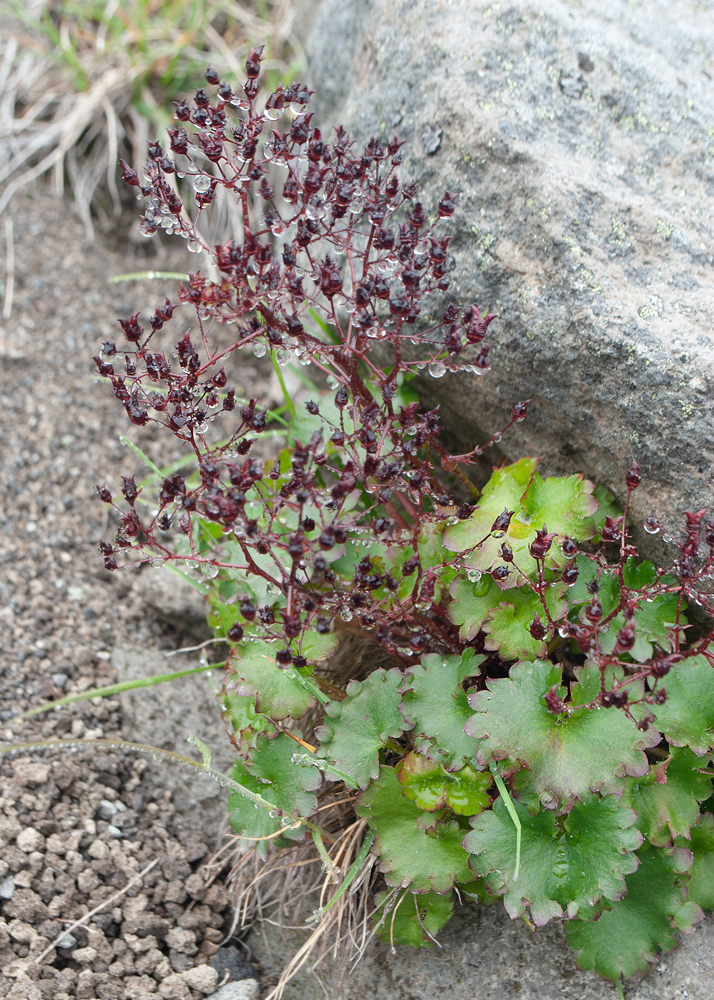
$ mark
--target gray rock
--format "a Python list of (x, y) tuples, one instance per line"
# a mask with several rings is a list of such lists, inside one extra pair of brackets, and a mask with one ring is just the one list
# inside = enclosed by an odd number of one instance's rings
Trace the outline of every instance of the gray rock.
[[(342, 971), (327, 958), (316, 968), (324, 985), (330, 984), (330, 996), (341, 996), (343, 1000), (362, 1000), (368, 996), (385, 1000), (433, 1000), (436, 996), (455, 1000), (501, 1000), (505, 997), (516, 997), (520, 1000), (611, 1000), (616, 995), (612, 985), (591, 972), (580, 972), (575, 965), (575, 954), (567, 947), (562, 927), (551, 924), (532, 932), (522, 920), (511, 921), (500, 902), (489, 907), (467, 905), (458, 908), (450, 923), (439, 934), (440, 947), (419, 950), (402, 946), (392, 955), (388, 946), (376, 940), (353, 971), (349, 965)], [(627, 1000), (662, 1000), (686, 994), (690, 1000), (712, 1000), (711, 984), (714, 980), (714, 922), (710, 917), (698, 926), (677, 951), (660, 956), (660, 963), (640, 982), (627, 981)], [(252, 933), (247, 943), (267, 974), (279, 974), (306, 939), (305, 932), (287, 930), (282, 934), (269, 932), (268, 942), (259, 930)], [(284, 1000), (313, 1000), (322, 994), (310, 972), (304, 968), (287, 987)], [(343, 993), (337, 988), (341, 978)]]
[(15, 883), (12, 875), (8, 875), (0, 884), (0, 899), (10, 899), (13, 897), (15, 890)]
[(205, 1000), (255, 1000), (258, 996), (260, 989), (259, 983), (254, 979), (251, 978), (225, 984)]
[(447, 427), (462, 439), (482, 442), (506, 424), (514, 401), (531, 398), (530, 416), (505, 435), (501, 447), (510, 458), (537, 453), (548, 475), (581, 471), (623, 496), (624, 473), (636, 457), (646, 478), (634, 497), (635, 523), (653, 512), (663, 517), (712, 504), (714, 334), (713, 231), (714, 21), (711, 2), (656, 0), (637, 4), (619, 0), (523, 0), (518, 4), (476, 0), (323, 0), (308, 47), (315, 107), (321, 126), (341, 123), (360, 139), (397, 132), (407, 140), (404, 175), (420, 182), (424, 205), (432, 213), (444, 189), (461, 192), (455, 216), (441, 230), (451, 233), (455, 266), (448, 298), (466, 304), (476, 301), (500, 316), (491, 328), (493, 370), (483, 379), (464, 373), (424, 382), (429, 397), (441, 403)]
[[(227, 737), (212, 684), (221, 684), (219, 673), (209, 679), (206, 674), (195, 674), (179, 680), (124, 692), (120, 697), (124, 721), (123, 732), (126, 739), (173, 751), (200, 759), (198, 751), (187, 742), (188, 735), (192, 734), (202, 739), (213, 753), (213, 764), (220, 770), (228, 770), (236, 757)], [(155, 786), (171, 791), (175, 807), (195, 826), (214, 836), (226, 815), (226, 792), (207, 775), (194, 772), (171, 762), (149, 760), (149, 773)], [(167, 659), (163, 651), (139, 649), (115, 648), (111, 659), (119, 682), (188, 669), (198, 665), (197, 654), (181, 654)]]

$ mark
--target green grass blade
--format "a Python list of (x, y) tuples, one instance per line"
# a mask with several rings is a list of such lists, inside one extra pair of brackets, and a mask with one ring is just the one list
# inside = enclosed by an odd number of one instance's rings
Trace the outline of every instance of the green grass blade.
[(131, 449), (136, 456), (140, 458), (145, 464), (157, 477), (161, 478), (162, 476), (161, 472), (153, 462), (141, 449), (122, 434), (120, 434), (119, 437), (120, 442)]
[(282, 371), (277, 359), (275, 352), (271, 350), (270, 355), (272, 364), (283, 394), (285, 405), (291, 417), (295, 417), (295, 405), (288, 391), (284, 380)]
[(18, 721), (58, 708), (96, 697), (108, 697), (138, 688), (148, 687), (167, 682), (201, 672), (220, 668), (221, 664), (212, 664), (173, 672), (129, 681), (121, 682), (115, 684), (87, 690), (83, 692), (67, 696), (32, 709), (14, 717)]
[(308, 922), (319, 919), (332, 907), (347, 890), (356, 877), (368, 855), (374, 841), (374, 835), (370, 832), (363, 842), (359, 851), (354, 861), (350, 867), (343, 881), (328, 903), (323, 907), (315, 917), (308, 919)]
[(513, 880), (517, 882), (520, 866), (521, 844), (522, 830), (520, 820), (517, 814), (510, 795), (501, 776), (496, 767), (495, 763), (491, 761), (490, 768), (497, 788), (502, 798), (516, 829), (516, 860)]
[(174, 280), (185, 280), (187, 276), (185, 273), (177, 272), (150, 271), (144, 272), (134, 272), (111, 276), (107, 279), (108, 283), (118, 283), (131, 280), (153, 280), (157, 279)]

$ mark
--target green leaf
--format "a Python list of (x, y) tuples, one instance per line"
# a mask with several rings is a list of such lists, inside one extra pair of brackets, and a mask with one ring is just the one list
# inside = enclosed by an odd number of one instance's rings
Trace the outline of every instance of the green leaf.
[(474, 816), (490, 805), (491, 800), (487, 792), (493, 781), (489, 772), (476, 772), (467, 766), (454, 773), (448, 773), (439, 765), (416, 753), (411, 752), (404, 760), (398, 770), (399, 780), (405, 796), (414, 801), (419, 808), (430, 811), (440, 810), (448, 807), (459, 815)]
[(256, 710), (277, 722), (287, 718), (300, 719), (310, 707), (314, 707), (315, 700), (311, 692), (304, 684), (299, 670), (295, 668), (281, 669), (275, 662), (273, 647), (262, 641), (257, 640), (237, 645), (229, 657), (230, 673), (226, 682), (227, 688), (239, 695), (253, 697)]
[(666, 846), (678, 835), (688, 839), (690, 835), (690, 829), (699, 819), (699, 803), (707, 799), (712, 790), (711, 778), (696, 771), (707, 764), (686, 748), (672, 750), (671, 756), (660, 764), (651, 767), (649, 773), (641, 778), (627, 780), (623, 803), (631, 806), (637, 813), (638, 827), (653, 846)]
[[(536, 532), (546, 526), (556, 537), (546, 558), (546, 568), (562, 569), (569, 560), (563, 555), (560, 544), (566, 535), (577, 541), (589, 540), (595, 533), (594, 515), (597, 509), (597, 502), (593, 496), (593, 484), (578, 476), (542, 478), (535, 470), (537, 459), (525, 458), (516, 464), (495, 470), (489, 483), (485, 486), (478, 505), (470, 517), (446, 529), (444, 545), (450, 550), (460, 552), (475, 549), (465, 560), (465, 565), (482, 572), (489, 572), (503, 563), (498, 551), (505, 541), (514, 552), (514, 565), (521, 573), (513, 573), (502, 586), (506, 589), (522, 583), (524, 575), (530, 579), (536, 579), (536, 563), (528, 551)], [(515, 512), (505, 536), (495, 537), (489, 533), (496, 518), (505, 509)]]
[(596, 529), (596, 534), (593, 540), (600, 541), (601, 531), (604, 525), (606, 517), (614, 518), (620, 516), (622, 512), (621, 508), (616, 504), (614, 494), (604, 486), (599, 484), (594, 487), (593, 495), (598, 504), (598, 508), (593, 517)]
[[(635, 613), (633, 625), (635, 632), (635, 643), (632, 649), (628, 651), (631, 658), (638, 662), (644, 662), (654, 655), (653, 645), (668, 653), (672, 647), (670, 632), (676, 621), (678, 598), (675, 594), (660, 595), (642, 604)], [(609, 654), (614, 649), (619, 631), (625, 623), (625, 615), (621, 613), (611, 621), (608, 632), (599, 635), (600, 649)], [(680, 626), (686, 626), (687, 618), (680, 613)]]
[(396, 772), (391, 767), (381, 766), (377, 780), (358, 796), (355, 811), (361, 817), (366, 818), (375, 835), (375, 852), (379, 859), (379, 869), (384, 873), (387, 885), (409, 887), (415, 893), (437, 892), (446, 894), (455, 882), (468, 882), (471, 877), (467, 862), (467, 854), (461, 845), (462, 831), (455, 821), (438, 822), (433, 829), (421, 830), (416, 824), (422, 814), (416, 805), (403, 797)]
[(422, 657), (421, 664), (412, 668), (402, 689), (404, 693), (402, 710), (413, 729), (416, 750), (433, 761), (441, 764), (448, 770), (457, 770), (474, 757), (476, 746), (472, 738), (466, 735), (463, 728), (471, 713), (462, 684), (465, 678), (477, 675), (484, 656), (474, 655), (473, 650), (466, 650), (461, 656), (432, 654)]
[(300, 651), (301, 655), (311, 662), (316, 663), (324, 660), (331, 656), (337, 647), (339, 642), (338, 636), (334, 632), (325, 634), (318, 633), (315, 629), (310, 629), (305, 632), (300, 642)]
[(491, 613), (504, 596), (491, 576), (487, 573), (474, 583), (463, 576), (456, 576), (450, 587), (451, 600), (448, 609), (449, 619), (460, 628), (460, 637), (465, 643), (476, 636)]
[[(429, 935), (435, 936), (453, 915), (453, 894), (441, 895), (435, 893), (415, 894), (408, 891), (404, 897), (398, 896), (394, 899), (393, 891), (386, 890), (376, 894), (375, 901), (377, 906), (374, 916), (375, 925), (384, 918), (384, 922), (377, 932), (377, 936), (387, 944), (410, 945), (416, 947), (431, 947), (434, 943)], [(392, 906), (384, 915), (386, 899), (391, 899)]]
[(709, 813), (703, 813), (697, 825), (690, 829), (691, 842), (678, 841), (679, 845), (692, 850), (694, 858), (690, 873), (690, 879), (687, 885), (687, 891), (688, 899), (695, 902), (704, 910), (714, 910), (714, 816)]
[(636, 590), (642, 590), (651, 585), (655, 582), (657, 575), (657, 570), (653, 563), (646, 561), (639, 562), (631, 555), (626, 561), (623, 567), (623, 582), (626, 587)]
[(639, 776), (647, 773), (647, 760), (642, 748), (660, 741), (654, 729), (642, 734), (623, 712), (611, 709), (591, 710), (578, 702), (599, 689), (599, 671), (595, 665), (587, 665), (578, 671), (579, 683), (572, 686), (573, 708), (569, 715), (556, 716), (549, 712), (542, 698), (554, 684), (563, 698), (565, 691), (560, 685), (562, 668), (547, 661), (538, 660), (533, 663), (519, 663), (512, 667), (508, 678), (487, 681), (488, 690), (469, 695), (469, 702), (476, 713), (466, 724), (466, 731), (481, 742), (476, 755), (477, 764), (487, 765), (493, 760), (509, 759), (508, 773), (514, 773), (518, 764), (529, 769), (529, 787), (546, 806), (555, 806), (559, 799), (566, 809), (574, 798), (585, 799), (592, 790), (606, 794), (622, 794), (624, 774)]
[(502, 799), (497, 799), (492, 810), (471, 821), (473, 829), (463, 840), (464, 847), (472, 854), (470, 865), (475, 874), (484, 877), (487, 891), (504, 896), (504, 904), (512, 919), (521, 916), (529, 904), (533, 921), (538, 927), (563, 914), (563, 909), (572, 917), (583, 907), (591, 906), (603, 896), (619, 900), (625, 893), (624, 876), (636, 870), (637, 859), (631, 852), (642, 844), (642, 835), (632, 828), (636, 818), (633, 810), (621, 807), (614, 795), (603, 798), (592, 794), (582, 803), (576, 803), (563, 822), (559, 823), (553, 811), (543, 810), (532, 816), (520, 802), (513, 802), (522, 825), (521, 860), (518, 880), (514, 879), (513, 859), (516, 851), (516, 829)]
[(594, 969), (604, 978), (615, 982), (621, 975), (627, 977), (643, 975), (656, 960), (657, 950), (669, 951), (679, 944), (672, 932), (672, 922), (682, 930), (688, 930), (702, 913), (697, 906), (685, 902), (686, 890), (680, 886), (678, 875), (691, 865), (691, 853), (684, 851), (666, 852), (659, 848), (649, 847), (640, 853), (640, 868), (626, 879), (627, 895), (601, 912), (597, 919), (590, 921), (574, 920), (566, 924), (568, 946), (578, 951), (577, 966), (582, 970)]
[[(536, 614), (547, 624), (547, 620), (540, 597), (527, 587), (518, 588), (502, 591), (489, 574), (474, 583), (458, 576), (451, 586), (452, 600), (448, 609), (450, 620), (460, 626), (460, 639), (469, 642), (481, 629), (487, 634), (486, 649), (498, 651), (505, 660), (534, 659), (547, 654), (547, 641), (533, 639), (529, 630)], [(546, 588), (546, 605), (554, 622), (566, 616), (568, 605), (562, 598), (568, 587), (565, 583), (553, 583)]]
[[(317, 810), (317, 800), (314, 793), (320, 786), (323, 777), (316, 767), (305, 767), (291, 762), (296, 746), (295, 742), (284, 733), (272, 740), (261, 734), (247, 761), (238, 760), (229, 773), (231, 777), (274, 804), (277, 811), (308, 817)], [(267, 837), (281, 829), (280, 815), (272, 816), (265, 808), (258, 808), (249, 800), (235, 792), (230, 795), (228, 802), (229, 821), (234, 831), (241, 837), (248, 838), (243, 846), (250, 846), (250, 838)], [(278, 845), (304, 837), (304, 829), (292, 830), (288, 827), (276, 841)], [(259, 854), (265, 856), (267, 841), (255, 843)]]
[[(590, 603), (592, 596), (586, 586), (598, 577), (598, 567), (596, 562), (583, 553), (579, 553), (576, 557), (576, 565), (578, 569), (578, 579), (567, 591), (567, 599), (570, 605), (574, 607)], [(618, 604), (620, 597), (619, 583), (614, 570), (606, 570), (600, 575), (598, 597), (602, 606), (604, 617), (610, 614)]]
[(379, 774), (379, 751), (391, 739), (397, 739), (410, 724), (405, 720), (399, 709), (401, 699), (400, 692), (403, 676), (398, 669), (380, 670), (373, 671), (363, 682), (353, 681), (347, 686), (347, 698), (341, 702), (331, 702), (326, 706), (327, 722), (315, 731), (322, 745), (317, 755), (330, 762), (353, 779), (355, 787), (365, 788)]
[[(504, 593), (497, 607), (492, 610), (482, 627), (486, 634), (485, 647), (490, 650), (498, 651), (501, 657), (506, 660), (533, 659), (547, 655), (547, 641), (534, 639), (529, 630), (537, 613), (547, 627), (547, 619), (539, 596), (526, 588), (517, 588)], [(549, 584), (545, 594), (545, 602), (551, 618), (555, 622), (565, 616), (568, 610), (567, 602), (561, 599), (567, 587), (566, 583)]]
[(255, 747), (257, 737), (261, 732), (271, 736), (275, 734), (275, 728), (265, 716), (257, 712), (255, 708), (255, 697), (238, 695), (233, 691), (224, 691), (222, 698), (223, 706), (223, 717), (231, 729), (231, 740), (241, 756), (247, 756), (250, 750)]
[(714, 670), (704, 656), (699, 655), (685, 660), (672, 667), (663, 682), (668, 700), (662, 705), (653, 708), (656, 718), (655, 724), (671, 745), (679, 747), (688, 746), (699, 756), (706, 754), (714, 745)]

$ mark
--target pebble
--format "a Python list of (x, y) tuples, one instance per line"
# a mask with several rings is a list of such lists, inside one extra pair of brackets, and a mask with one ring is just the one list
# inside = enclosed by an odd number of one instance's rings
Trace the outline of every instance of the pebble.
[(12, 875), (8, 875), (0, 884), (0, 898), (5, 899), (11, 899), (15, 891), (15, 882)]
[(16, 846), (25, 853), (30, 853), (41, 849), (45, 842), (45, 838), (39, 831), (32, 827), (25, 827), (18, 835), (16, 839)]
[(218, 974), (216, 970), (210, 966), (206, 965), (199, 965), (185, 971), (181, 974), (184, 981), (189, 987), (207, 994), (215, 990), (218, 982)]
[(248, 978), (236, 982), (228, 983), (221, 987), (215, 992), (205, 999), (207, 1000), (255, 1000), (258, 996), (260, 988), (258, 981), (252, 978)]

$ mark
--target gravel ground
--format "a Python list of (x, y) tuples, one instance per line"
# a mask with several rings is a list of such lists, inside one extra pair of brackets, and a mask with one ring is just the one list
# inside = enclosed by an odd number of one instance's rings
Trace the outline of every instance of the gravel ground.
[[(156, 255), (156, 249), (110, 233), (90, 248), (83, 245), (83, 230), (62, 201), (38, 192), (14, 201), (14, 292), (11, 315), (0, 328), (0, 732), (4, 741), (54, 737), (113, 738), (123, 735), (119, 700), (95, 699), (18, 724), (15, 714), (48, 700), (115, 681), (110, 651), (119, 646), (170, 651), (196, 639), (195, 626), (178, 618), (169, 624), (155, 613), (135, 578), (105, 572), (96, 546), (111, 529), (93, 488), (97, 482), (117, 489), (120, 475), (135, 472), (139, 463), (118, 441), (119, 433), (128, 433), (124, 414), (106, 387), (93, 381), (91, 357), (103, 340), (115, 339), (116, 317), (150, 304), (163, 292), (156, 281), (107, 285), (109, 275), (172, 265)], [(235, 946), (218, 949), (233, 920), (220, 868), (204, 866), (216, 847), (215, 830), (191, 829), (197, 820), (182, 817), (159, 782), (146, 780), (147, 761), (122, 752), (64, 753), (0, 759), (0, 995), (17, 1000), (88, 998), (119, 1000), (156, 995), (184, 1000), (210, 995), (224, 979), (246, 980), (220, 1000), (247, 1000), (258, 992), (255, 972)], [(109, 898), (106, 906), (52, 946), (66, 928)], [(153, 457), (160, 458), (149, 432), (130, 435)]]

